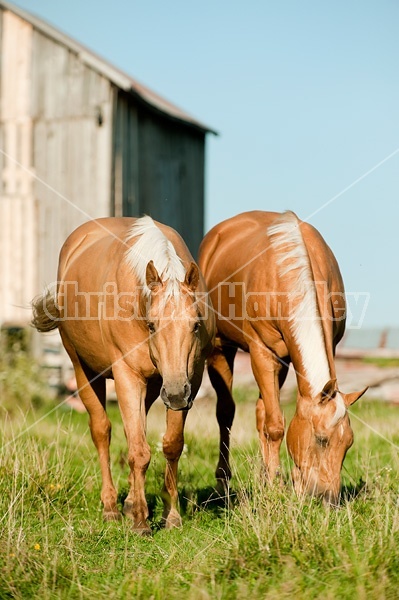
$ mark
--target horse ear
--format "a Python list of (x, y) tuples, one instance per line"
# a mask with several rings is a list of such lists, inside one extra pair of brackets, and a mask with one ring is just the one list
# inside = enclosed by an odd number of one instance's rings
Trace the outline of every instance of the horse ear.
[(186, 286), (190, 288), (193, 292), (197, 289), (200, 275), (199, 274), (199, 269), (196, 263), (192, 262), (191, 263), (186, 273), (184, 282)]
[(359, 392), (355, 392), (348, 394), (341, 393), (342, 397), (343, 395), (344, 401), (346, 406), (350, 406), (356, 402), (368, 389), (368, 386), (363, 389), (363, 390)]
[(321, 393), (321, 403), (325, 403), (332, 399), (336, 395), (337, 389), (337, 380), (336, 378), (334, 379), (330, 379), (325, 385)]
[(146, 282), (147, 286), (151, 289), (155, 286), (163, 284), (156, 269), (152, 260), (147, 264), (146, 271)]

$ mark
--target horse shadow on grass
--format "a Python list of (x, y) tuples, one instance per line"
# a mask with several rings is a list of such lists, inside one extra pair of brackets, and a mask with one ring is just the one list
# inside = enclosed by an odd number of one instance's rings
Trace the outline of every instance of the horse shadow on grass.
[[(203, 488), (189, 489), (183, 488), (179, 493), (179, 498), (180, 514), (184, 517), (190, 517), (197, 512), (204, 511), (212, 515), (216, 518), (222, 518), (226, 511), (232, 509), (240, 503), (240, 497), (244, 496), (251, 502), (252, 494), (250, 487), (240, 491), (230, 488), (226, 494), (222, 494), (217, 491), (215, 487), (208, 486)], [(146, 497), (149, 513), (149, 519), (153, 531), (157, 531), (163, 529), (164, 523), (162, 516), (163, 503), (161, 494), (147, 493)], [(369, 492), (366, 482), (360, 479), (358, 483), (342, 486), (339, 503), (335, 508), (343, 508), (348, 502), (352, 502), (362, 497), (366, 497)], [(128, 493), (128, 489), (122, 489), (118, 496), (118, 500), (122, 506)], [(287, 487), (289, 482), (284, 480), (281, 490)], [(269, 487), (265, 484), (265, 495)]]
[[(211, 486), (194, 489), (183, 488), (179, 493), (179, 501), (180, 513), (182, 517), (190, 517), (195, 513), (201, 511), (205, 511), (212, 514), (216, 517), (222, 517), (225, 511), (237, 504), (237, 493), (230, 489), (228, 495), (219, 493), (215, 488)], [(150, 493), (146, 493), (146, 497), (151, 525), (151, 528), (155, 531), (163, 528), (164, 524), (162, 517), (163, 504), (161, 494)], [(121, 489), (118, 495), (118, 503), (122, 506), (128, 494), (128, 489)]]
[(340, 496), (340, 505), (344, 505), (348, 502), (351, 502), (363, 496), (365, 497), (368, 493), (369, 489), (365, 481), (361, 477), (359, 481), (360, 482), (342, 486)]

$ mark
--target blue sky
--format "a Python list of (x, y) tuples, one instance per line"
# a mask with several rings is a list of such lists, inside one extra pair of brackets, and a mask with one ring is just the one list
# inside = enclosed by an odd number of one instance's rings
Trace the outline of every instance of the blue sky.
[[(292, 209), (319, 229), (338, 259), (348, 292), (367, 292), (371, 296), (363, 320), (363, 326), (399, 325), (399, 35), (399, 3), (395, 0), (337, 0), (333, 3), (322, 0), (249, 0), (245, 3), (232, 0), (203, 0), (199, 3), (183, 1), (73, 0), (58, 2), (51, 0), (18, 0), (17, 4), (47, 20), (219, 132), (220, 137), (209, 136), (207, 141), (206, 212), (207, 228), (232, 215), (251, 209), (274, 210)], [(354, 323), (360, 316), (364, 297), (351, 296)]]

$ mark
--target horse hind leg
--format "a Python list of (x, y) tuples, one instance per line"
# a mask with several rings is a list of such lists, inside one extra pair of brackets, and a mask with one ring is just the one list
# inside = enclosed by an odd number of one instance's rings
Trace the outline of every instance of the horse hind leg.
[(101, 499), (103, 506), (103, 517), (105, 521), (119, 520), (121, 515), (117, 507), (117, 493), (113, 483), (110, 465), (110, 458), (109, 449), (111, 437), (111, 423), (108, 417), (105, 409), (106, 405), (106, 393), (105, 380), (103, 377), (96, 374), (79, 359), (75, 352), (66, 346), (74, 367), (79, 395), (83, 403), (89, 414), (89, 423), (92, 439), (97, 450), (99, 458), (102, 480)]
[(217, 346), (212, 354), (208, 359), (208, 371), (211, 382), (217, 394), (217, 401), (216, 414), (220, 432), (219, 453), (219, 458), (216, 470), (217, 490), (221, 495), (228, 495), (229, 482), (231, 477), (231, 473), (229, 456), (230, 446), (230, 434), (235, 412), (235, 405), (232, 394), (233, 372), (234, 359), (237, 351), (236, 347)]

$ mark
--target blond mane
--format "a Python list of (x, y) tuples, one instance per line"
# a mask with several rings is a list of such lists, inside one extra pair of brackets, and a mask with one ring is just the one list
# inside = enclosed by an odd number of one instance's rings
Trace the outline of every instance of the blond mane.
[(166, 285), (165, 293), (167, 297), (178, 295), (180, 291), (180, 283), (184, 281), (185, 275), (185, 269), (181, 260), (177, 254), (173, 245), (149, 216), (145, 216), (136, 220), (135, 224), (130, 229), (124, 241), (130, 246), (125, 255), (125, 260), (137, 277), (146, 295), (150, 295), (150, 291), (146, 284), (146, 272), (147, 264), (152, 260), (157, 271), (162, 280)]
[(290, 308), (289, 321), (293, 336), (300, 350), (306, 377), (314, 397), (320, 393), (330, 377), (330, 372), (320, 314), (318, 307), (316, 289), (310, 265), (307, 249), (302, 236), (299, 219), (292, 211), (286, 211), (269, 227), (267, 232), (276, 255), (279, 275), (282, 279), (289, 279), (290, 285), (289, 304)]

